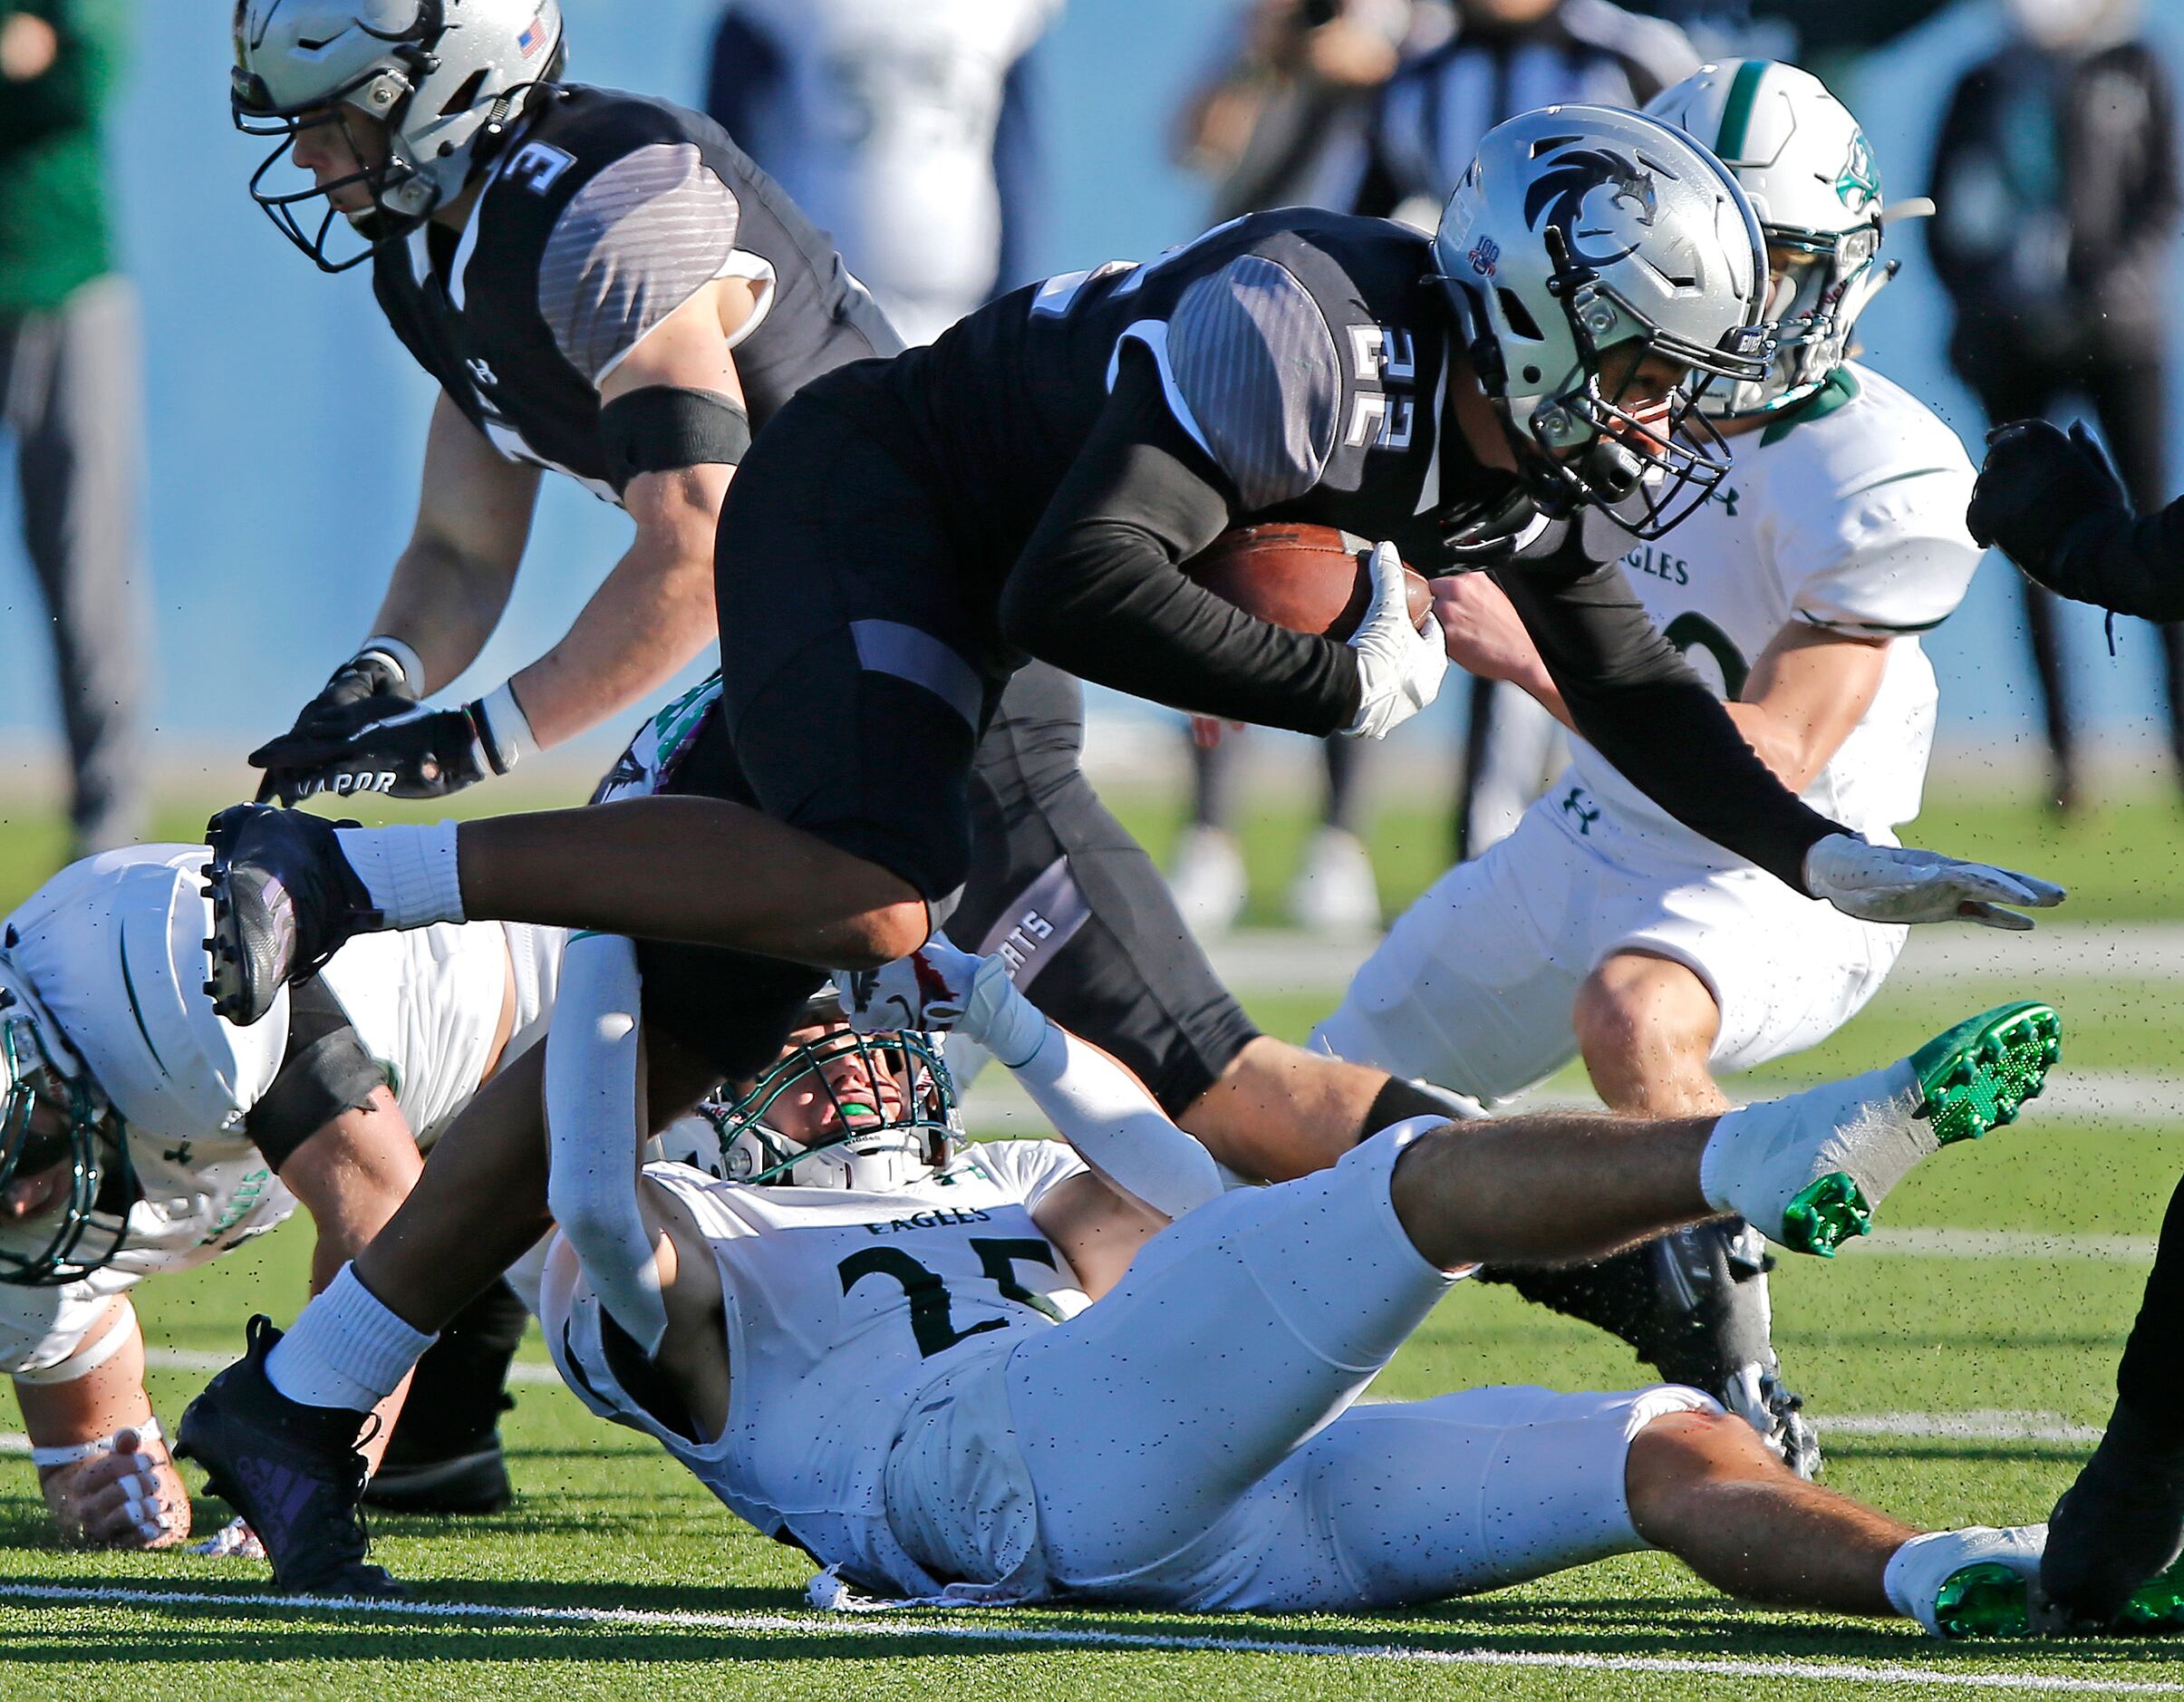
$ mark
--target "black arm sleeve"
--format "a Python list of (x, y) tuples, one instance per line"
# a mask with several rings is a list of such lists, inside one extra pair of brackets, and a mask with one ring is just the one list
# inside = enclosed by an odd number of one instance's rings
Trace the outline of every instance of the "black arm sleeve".
[(1582, 736), (1595, 745), (1615, 768), (1679, 822), (1802, 892), (1804, 854), (1818, 839), (1849, 831), (1805, 806), (1764, 766), (1726, 712), (1655, 626), (1616, 564), (1590, 566), (1570, 544), (1545, 563), (1506, 566), (1493, 575), (1514, 604)]
[(1188, 579), (1177, 565), (1200, 552), (1231, 525), (1240, 504), (1226, 481), (1169, 411), (1151, 356), (1133, 346), (1125, 349), (1115, 392), (1007, 578), (999, 605), (1004, 634), (1017, 647), (1084, 678), (1179, 709), (1318, 735), (1338, 732), (1357, 718), (1359, 692), (1355, 653), (1347, 644), (1261, 622)]
[(2156, 513), (2137, 518), (2112, 513), (2089, 516), (2065, 534), (2051, 579), (2065, 595), (2121, 613), (2160, 622), (2184, 620), (2184, 498)]
[(247, 1115), (246, 1132), (277, 1175), (304, 1141), (343, 1111), (363, 1107), (375, 1089), (386, 1084), (384, 1075), (367, 1052), (338, 1001), (314, 976), (291, 988), (288, 1044), (283, 1064), (267, 1091)]

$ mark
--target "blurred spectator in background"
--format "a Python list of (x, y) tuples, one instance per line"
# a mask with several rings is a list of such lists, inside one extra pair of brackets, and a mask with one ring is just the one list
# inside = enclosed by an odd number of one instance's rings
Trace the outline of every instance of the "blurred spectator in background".
[[(2152, 50), (2137, 36), (2137, 0), (2006, 0), (2014, 34), (1996, 53), (1968, 69), (1951, 93), (1931, 175), (1938, 211), (1928, 233), (1938, 272), (1957, 311), (1948, 355), (1995, 423), (2045, 414), (2069, 396), (2091, 405), (2135, 503), (2159, 507), (2166, 484), (2163, 422), (2169, 252), (2176, 237), (2179, 202), (2171, 90)], [(2054, 800), (2065, 812), (2080, 801), (2081, 775), (2051, 593), (2025, 581), (2025, 614), (2045, 707)], [(2162, 625), (2171, 740), (2184, 771), (2184, 631)]]
[(121, 58), (126, 21), (123, 0), (0, 0), (0, 404), (17, 454), (24, 538), (51, 622), (59, 691), (73, 777), (71, 857), (140, 838), (145, 819), (139, 711), (146, 691), (147, 610), (136, 529), (141, 443), (140, 332), (133, 290), (113, 268), (101, 122)]
[[(1487, 129), (1519, 112), (1565, 101), (1635, 109), (1697, 69), (1700, 60), (1687, 38), (1673, 25), (1598, 0), (1459, 0), (1457, 32), (1443, 45), (1407, 61), (1384, 88), (1367, 128), (1354, 210), (1431, 227)], [(1474, 679), (1453, 836), (1457, 859), (1472, 857), (1509, 833), (1568, 754), (1560, 727), (1539, 704), (1515, 687)]]
[[(1377, 92), (1402, 58), (1447, 36), (1453, 19), (1444, 0), (1250, 0), (1217, 48), (1213, 70), (1185, 102), (1177, 128), (1177, 153), (1182, 161), (1217, 182), (1209, 224), (1285, 204), (1347, 207), (1354, 193), (1364, 135)], [(1247, 899), (1246, 872), (1232, 825), (1237, 732), (1202, 720), (1193, 722), (1192, 817), (1173, 861), (1170, 880), (1182, 915), (1201, 934), (1217, 934), (1232, 924)], [(1355, 936), (1377, 932), (1382, 916), (1373, 869), (1359, 832), (1358, 740), (1325, 740), (1327, 798), (1322, 821), (1288, 896), (1290, 919), (1318, 933)]]
[(1396, 69), (1401, 53), (1446, 35), (1450, 24), (1446, 0), (1247, 0), (1217, 45), (1213, 70), (1186, 101), (1177, 125), (1176, 151), (1180, 161), (1216, 182), (1209, 223), (1285, 205), (1334, 205), (1348, 187), (1349, 161), (1377, 90)]
[(1038, 199), (1038, 150), (1029, 51), (1060, 10), (1064, 0), (730, 0), (716, 34), (706, 109), (833, 240), (908, 343), (925, 343), (999, 291), (1026, 280), (1027, 228)]

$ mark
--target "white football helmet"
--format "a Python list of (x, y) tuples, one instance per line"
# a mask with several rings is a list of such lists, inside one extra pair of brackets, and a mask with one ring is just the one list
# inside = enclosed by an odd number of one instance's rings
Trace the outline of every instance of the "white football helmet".
[(1871, 149), (1858, 121), (1817, 77), (1791, 64), (1754, 59), (1711, 63), (1658, 94), (1645, 111), (1689, 134), (1722, 159), (1751, 201), (1773, 255), (1773, 280), (1766, 316), (1779, 350), (1774, 368), (1763, 381), (1734, 383), (1706, 395), (1702, 405), (1722, 418), (1779, 411), (1810, 397), (1847, 358), (1855, 320), (1898, 267), (1879, 258), (1883, 222), (1882, 187)]
[[(1728, 452), (1693, 405), (1713, 380), (1757, 383), (1767, 372), (1768, 343), (1761, 324), (1767, 273), (1763, 238), (1750, 205), (1720, 162), (1682, 132), (1636, 112), (1566, 104), (1522, 114), (1490, 131), (1445, 211), (1434, 243), (1439, 277), (1456, 308), (1480, 381), (1498, 410), (1534, 498), (1547, 512), (1613, 506), (1621, 523), (1643, 538), (1660, 536), (1706, 498), (1727, 469)], [(1629, 343), (1688, 370), (1689, 377), (1664, 411), (1636, 412), (1602, 385), (1602, 355)]]
[[(962, 1138), (957, 1090), (934, 1037), (914, 1030), (883, 1030), (861, 1034), (846, 1028), (831, 986), (807, 1006), (807, 1020), (828, 1023), (828, 1033), (790, 1048), (741, 1095), (701, 1108), (717, 1136), (717, 1157), (688, 1154), (663, 1136), (664, 1152), (731, 1181), (760, 1185), (889, 1193), (925, 1181), (951, 1162)], [(785, 1098), (809, 1093), (830, 1107), (823, 1137), (812, 1142), (785, 1133), (768, 1117)]]
[[(339, 271), (362, 262), (380, 243), (406, 236), (488, 166), (534, 87), (558, 75), (564, 43), (560, 0), (236, 0), (230, 109), (238, 130), (282, 139), (250, 179), (250, 193), (283, 233), (325, 271)], [(261, 187), (305, 127), (344, 121), (350, 111), (384, 126), (386, 161), (329, 186), (273, 194)], [(363, 239), (362, 248), (336, 261), (326, 248), (339, 213), (329, 200), (313, 229), (304, 209), (349, 182), (368, 186), (376, 209), (350, 220)]]
[(61, 872), (10, 914), (0, 935), (0, 1181), (46, 1168), (60, 1155), (39, 1150), (28, 1123), (38, 1098), (69, 1108), (68, 1152), (74, 1165), (71, 1191), (43, 1253), (0, 1251), (0, 1281), (63, 1283), (110, 1260), (120, 1243), (118, 1220), (96, 1259), (80, 1247), (102, 1182), (117, 1168), (127, 1174), (130, 1134), (165, 1145), (235, 1130), (271, 1084), (285, 1054), (285, 989), (266, 1023), (242, 1030), (217, 1016), (200, 990), (202, 953), (211, 914), (196, 875), (205, 849), (177, 845), (128, 848), (84, 860)]

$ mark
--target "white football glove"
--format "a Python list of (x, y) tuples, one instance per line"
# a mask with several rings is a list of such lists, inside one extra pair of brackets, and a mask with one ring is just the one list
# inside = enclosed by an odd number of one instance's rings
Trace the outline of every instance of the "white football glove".
[(980, 960), (960, 951), (937, 932), (915, 952), (873, 971), (835, 971), (834, 979), (842, 1010), (852, 1030), (860, 1033), (904, 1030), (939, 1032), (952, 1030), (962, 1015)]
[(1802, 868), (1808, 891), (1849, 914), (1870, 922), (1901, 924), (1964, 920), (2006, 930), (2030, 930), (2033, 920), (2002, 905), (2049, 908), (2063, 901), (2066, 889), (2036, 877), (1990, 866), (1957, 860), (1929, 850), (1874, 845), (1851, 835), (1837, 834), (1820, 840), (1808, 852)]
[(1348, 642), (1358, 656), (1360, 699), (1357, 718), (1343, 731), (1347, 736), (1378, 740), (1434, 701), (1448, 665), (1445, 637), (1436, 621), (1429, 618), (1423, 633), (1410, 624), (1404, 566), (1394, 544), (1382, 541), (1370, 554), (1373, 595), (1358, 630)]

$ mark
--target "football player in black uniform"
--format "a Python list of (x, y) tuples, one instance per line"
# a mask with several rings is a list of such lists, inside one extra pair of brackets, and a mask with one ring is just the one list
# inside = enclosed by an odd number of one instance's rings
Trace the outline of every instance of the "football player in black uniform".
[[(808, 378), (902, 345), (827, 241), (710, 121), (660, 102), (556, 82), (565, 48), (556, 0), (240, 0), (233, 105), (238, 126), (280, 138), (250, 187), (276, 224), (326, 271), (369, 264), (377, 300), (403, 343), (440, 384), (416, 524), (369, 637), (283, 735), (252, 753), (269, 795), (288, 802), (321, 791), (438, 797), (498, 773), (647, 696), (711, 643), (713, 544), (720, 502), (750, 435)], [(507, 1498), (496, 1432), (506, 1371), (527, 1314), (505, 1283), (493, 1283), (428, 1355), (371, 1492), (375, 1502), (411, 1510), (481, 1511)], [(546, 467), (571, 475), (630, 514), (635, 537), (563, 639), (543, 657), (469, 704), (441, 708), (420, 701), (470, 666), (507, 604)], [(289, 1041), (295, 1056), (324, 1057), (335, 1038), (304, 1020), (327, 1001), (300, 997)], [(282, 188), (274, 169), (285, 160), (312, 175), (308, 188)]]
[[(444, 389), (429, 448), (420, 521), (370, 637), (285, 734), (253, 754), (284, 802), (321, 790), (433, 797), (504, 772), (535, 745), (568, 738), (650, 691), (712, 640), (713, 517), (748, 440), (799, 385), (844, 363), (902, 346), (827, 243), (715, 125), (662, 102), (528, 81), (553, 71), (560, 34), (557, 8), (524, 0), (466, 0), (460, 30), (442, 5), (244, 3), (235, 99), (238, 121), (275, 133), (313, 185), (275, 194), (262, 169), (255, 192), (304, 249), (329, 268), (368, 260), (389, 321)], [(1277, 1177), (1312, 1169), (1387, 1117), (1386, 1074), (1303, 1052), (1261, 1036), (1182, 926), (1157, 870), (1093, 793), (1080, 769), (1081, 693), (1051, 665), (1018, 672), (985, 727), (969, 786), (971, 854), (955, 926), (968, 942), (1020, 955), (1020, 981), (1130, 1064), (1185, 1127)], [(554, 651), (469, 705), (434, 709), (415, 701), (473, 661), (507, 600), (544, 465), (623, 502), (638, 527), (633, 546)]]
[[(972, 861), (972, 752), (1027, 653), (1178, 707), (1313, 732), (1378, 737), (1430, 700), (1445, 662), (1437, 633), (1410, 628), (1396, 556), (1434, 570), (1493, 564), (1589, 737), (1683, 819), (1802, 889), (1886, 921), (1969, 918), (2023, 926), (1997, 904), (2054, 903), (2057, 890), (2004, 872), (1858, 840), (1783, 792), (1629, 595), (1612, 563), (1628, 545), (1598, 509), (1657, 537), (1720, 478), (1721, 460), (1688, 436), (1693, 376), (1756, 377), (1766, 263), (1753, 213), (1721, 166), (1677, 132), (1632, 114), (1567, 107), (1514, 121), (1488, 140), (1435, 241), (1381, 222), (1298, 210), (1237, 220), (1158, 263), (1059, 277), (1000, 299), (920, 352), (828, 374), (785, 408), (746, 460), (722, 513), (718, 609), (736, 662), (680, 766), (692, 794), (433, 828), (352, 829), (242, 806), (214, 823), (215, 989), (224, 1011), (248, 1020), (275, 988), (358, 929), (517, 914), (614, 933), (740, 949), (694, 987), (661, 956), (646, 962), (643, 1008), (655, 1117), (769, 1059), (827, 965), (872, 971), (913, 951), (957, 905)], [(291, 1331), (293, 1375), (275, 1390), (258, 1349), (193, 1407), (182, 1444), (228, 1479), (277, 1465), (322, 1486), (306, 1512), (265, 1537), (275, 1552), (362, 1553), (341, 1498), (353, 1413), (309, 1400), (312, 1357), (360, 1346), (373, 1368), (418, 1349), (467, 1282), (488, 1281), (544, 1223), (546, 1185), (536, 1132), (515, 1134), (505, 1087), (447, 1138), (396, 1223)], [(1348, 644), (1269, 626), (1190, 583), (1177, 566), (1242, 519), (1327, 522), (1378, 540), (1374, 606)], [(923, 1024), (914, 984), (890, 1022)]]
[[(2041, 1573), (2044, 1594), (2062, 1627), (2115, 1625), (2141, 1585), (2169, 1569), (2172, 1593), (2184, 1597), (2184, 1372), (2174, 1344), (2184, 1309), (2184, 1182), (2179, 1183), (2163, 1217), (2153, 1266), (2117, 1373), (2117, 1400), (2100, 1446), (2051, 1515), (2051, 1542)], [(1966, 518), (1976, 541), (2003, 549), (2031, 579), (2063, 595), (2151, 621), (2184, 620), (2184, 498), (2155, 513), (2136, 517), (2120, 479), (2083, 424), (2065, 431), (2036, 418), (1996, 428)]]

